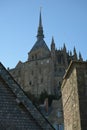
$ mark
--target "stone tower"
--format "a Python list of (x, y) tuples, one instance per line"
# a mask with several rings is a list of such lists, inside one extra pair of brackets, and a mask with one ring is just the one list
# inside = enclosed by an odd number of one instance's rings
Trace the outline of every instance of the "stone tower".
[(50, 51), (46, 44), (44, 40), (43, 28), (42, 23), (41, 13), (40, 11), (39, 21), (39, 25), (37, 35), (37, 40), (32, 48), (28, 54), (28, 61), (33, 60), (41, 59), (47, 57), (49, 57), (50, 53)]
[(59, 50), (55, 49), (55, 44), (53, 36), (52, 38), (51, 45), (51, 49), (49, 49), (44, 39), (43, 28), (42, 21), (41, 12), (40, 10), (39, 20), (39, 24), (37, 34), (37, 39), (34, 45), (30, 51), (29, 51), (28, 55), (28, 59), (27, 61), (23, 63), (24, 62), (19, 61), (17, 65), (14, 69), (9, 70), (9, 71), (18, 83), (21, 84), (21, 85), (25, 92), (30, 93), (36, 96), (39, 96), (44, 90), (47, 91), (48, 94), (55, 94), (60, 95), (60, 88), (63, 77), (68, 66), (70, 62), (70, 61), (75, 59), (75, 57), (74, 55), (70, 55), (67, 51), (65, 44), (64, 45), (63, 49)]
[(87, 130), (87, 62), (77, 61), (73, 61), (69, 66), (69, 67), (65, 75), (63, 80), (61, 89), (62, 91), (63, 110), (64, 114), (64, 130)]

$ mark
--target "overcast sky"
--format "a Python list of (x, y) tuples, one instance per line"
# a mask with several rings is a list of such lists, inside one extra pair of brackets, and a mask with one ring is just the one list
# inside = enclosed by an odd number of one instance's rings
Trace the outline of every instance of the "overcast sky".
[(75, 46), (78, 54), (80, 51), (85, 61), (87, 58), (87, 0), (0, 0), (0, 62), (2, 62), (7, 69), (7, 67), (14, 68), (20, 59), (23, 62), (27, 61), (28, 55), (28, 53), (36, 41), (37, 30), (39, 22), (39, 19), (40, 7), (42, 7), (42, 21), (45, 38), (46, 39), (44, 39), (50, 49), (51, 40), (53, 35), (55, 42), (57, 50), (58, 49), (62, 47), (65, 42), (67, 49), (73, 51), (73, 47)]

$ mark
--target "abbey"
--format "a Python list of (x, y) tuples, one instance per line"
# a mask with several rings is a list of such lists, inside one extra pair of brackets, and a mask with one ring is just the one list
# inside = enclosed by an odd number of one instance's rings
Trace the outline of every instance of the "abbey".
[(79, 59), (76, 52), (76, 50), (74, 47), (73, 54), (71, 53), (73, 52), (67, 52), (67, 50), (65, 44), (64, 44), (63, 48), (58, 50), (56, 49), (55, 48), (55, 44), (54, 39), (52, 36), (51, 46), (50, 50), (44, 40), (44, 36), (42, 23), (41, 12), (40, 13), (39, 20), (39, 24), (37, 34), (37, 39), (34, 45), (30, 51), (29, 51), (28, 55), (28, 59), (27, 61), (23, 63), (24, 62), (19, 61), (15, 68), (10, 70), (9, 71), (16, 81), (21, 85), (23, 90), (28, 93), (28, 92), (36, 96), (39, 96), (44, 90), (47, 91), (48, 94), (60, 94), (60, 86), (62, 82), (63, 78), (63, 77), (68, 66), (71, 60), (78, 60), (82, 61), (82, 57), (80, 53), (79, 55)]

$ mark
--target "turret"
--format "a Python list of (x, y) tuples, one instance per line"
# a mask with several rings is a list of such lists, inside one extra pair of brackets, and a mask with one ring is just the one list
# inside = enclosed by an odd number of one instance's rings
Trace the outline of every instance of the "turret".
[(51, 50), (55, 50), (55, 46), (54, 39), (52, 36), (51, 46)]
[(66, 54), (66, 47), (64, 42), (63, 50)]
[(63, 50), (64, 58), (65, 66), (67, 69), (68, 64), (67, 57), (67, 52), (65, 42), (63, 46)]
[(55, 61), (55, 47), (54, 38), (52, 36), (51, 47), (51, 56), (53, 61)]
[(73, 52), (74, 56), (74, 60), (77, 60), (77, 53), (75, 48), (74, 46)]
[(83, 59), (81, 53), (79, 51), (79, 61), (83, 61)]

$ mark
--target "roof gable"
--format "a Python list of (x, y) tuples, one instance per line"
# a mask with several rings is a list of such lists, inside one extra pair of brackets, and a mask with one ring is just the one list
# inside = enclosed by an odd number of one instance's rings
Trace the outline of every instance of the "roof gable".
[(30, 129), (29, 130), (35, 129), (33, 130), (40, 130), (41, 128), (39, 124), (35, 121), (31, 115), (27, 110), (24, 105), (19, 101), (21, 100), (18, 100), (14, 94), (9, 88), (8, 86), (0, 76), (0, 129), (10, 129), (14, 130), (19, 129), (28, 129), (26, 130)]
[[(1, 63), (0, 64), (0, 76), (7, 85), (9, 89), (10, 90), (11, 90), (14, 95), (19, 102), (19, 103), (23, 103), (22, 104), (26, 109), (28, 113), (30, 113), (31, 116), (40, 127), (40, 128), (45, 130), (45, 129), (49, 130), (50, 128), (50, 130), (54, 128), (50, 125), (50, 124), (37, 109), (32, 103), (30, 99), (29, 101), (29, 99), (23, 91), (20, 86), (13, 78)], [(2, 84), (1, 87), (3, 87)]]

